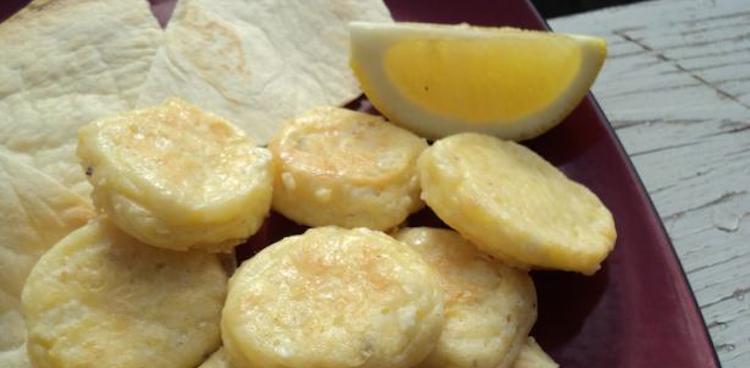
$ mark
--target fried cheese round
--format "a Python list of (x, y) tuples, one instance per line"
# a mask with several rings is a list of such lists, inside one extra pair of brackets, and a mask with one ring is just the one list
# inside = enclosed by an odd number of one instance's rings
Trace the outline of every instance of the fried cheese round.
[(177, 252), (151, 247), (125, 234), (112, 224), (101, 218), (73, 232), (59, 242), (43, 255), (30, 273), (22, 293), (22, 308), (28, 331), (28, 352), (34, 367), (44, 368), (85, 367), (100, 367), (139, 368), (143, 367), (192, 368), (198, 366), (205, 357), (220, 346), (220, 317), (227, 286), (226, 273), (216, 255), (199, 251)]
[(302, 235), (288, 237), (268, 247), (240, 266), (230, 281), (227, 299), (222, 316), (222, 338), (230, 365), (236, 368), (258, 367), (271, 368), (319, 367), (334, 368), (352, 367), (403, 368), (414, 366), (432, 350), (440, 333), (443, 321), (443, 295), (434, 272), (413, 249), (383, 233), (362, 228), (346, 229), (335, 227), (322, 227), (309, 230)]
[(94, 187), (93, 198), (95, 205), (109, 216), (122, 230), (150, 245), (175, 250), (200, 249), (211, 251), (225, 251), (242, 242), (258, 230), (269, 211), (272, 195), (271, 156), (266, 149), (255, 146), (243, 132), (228, 122), (177, 99), (171, 99), (158, 106), (129, 112), (94, 122), (79, 130), (79, 144), (77, 153)]
[(401, 128), (387, 122), (381, 117), (336, 107), (320, 107), (286, 123), (269, 144), (275, 167), (275, 183), (273, 197), (273, 208), (287, 217), (299, 223), (312, 226), (336, 225), (348, 228), (363, 227), (379, 230), (386, 230), (403, 222), (409, 214), (423, 207), (423, 203), (419, 198), (419, 188), (416, 167), (417, 158), (427, 146), (425, 140)]
[(418, 165), (423, 199), (442, 220), (486, 252), (520, 268), (558, 269), (593, 274), (614, 247), (616, 232), (612, 215), (595, 194), (585, 187), (569, 179), (560, 171), (528, 148), (516, 143), (481, 134), (463, 133), (442, 139), (433, 144), (420, 158)]
[(532, 279), (526, 272), (514, 269), (482, 253), (457, 233), (446, 229), (424, 228), (407, 228), (398, 232), (394, 237), (415, 249), (437, 272), (445, 297), (445, 324), (436, 347), (418, 367), (423, 368), (499, 368), (512, 367), (517, 355), (522, 348), (536, 319), (536, 293)]

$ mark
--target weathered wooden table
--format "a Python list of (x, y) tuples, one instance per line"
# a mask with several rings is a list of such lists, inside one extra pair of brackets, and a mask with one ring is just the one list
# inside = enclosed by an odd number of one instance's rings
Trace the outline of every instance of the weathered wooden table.
[(669, 233), (698, 300), (722, 364), (726, 368), (750, 368), (750, 223), (750, 0), (659, 0), (549, 20), (555, 31), (598, 35), (608, 39), (609, 55), (593, 91), (634, 163)]

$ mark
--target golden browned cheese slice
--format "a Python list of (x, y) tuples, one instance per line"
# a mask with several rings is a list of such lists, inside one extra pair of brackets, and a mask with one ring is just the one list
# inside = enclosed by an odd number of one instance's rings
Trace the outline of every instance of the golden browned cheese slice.
[(595, 194), (582, 185), (567, 178), (563, 173), (532, 151), (522, 145), (475, 133), (464, 133), (441, 139), (424, 152), (418, 162), (422, 197), (441, 219), (484, 251), (517, 267), (567, 270), (588, 274), (596, 272), (615, 244), (616, 232), (612, 215)]
[(313, 226), (336, 225), (349, 228), (364, 227), (381, 230), (389, 229), (403, 222), (409, 214), (422, 207), (423, 203), (419, 198), (419, 188), (416, 167), (417, 158), (427, 146), (425, 140), (376, 116), (335, 107), (318, 107), (299, 117), (288, 122), (269, 144), (275, 169), (273, 208), (283, 214), (300, 223)]
[(26, 327), (22, 318), (20, 301), (22, 289), (28, 274), (41, 255), (48, 250), (51, 246), (70, 232), (83, 225), (94, 216), (94, 211), (87, 200), (71, 191), (41, 172), (32, 167), (19, 162), (6, 154), (0, 153), (0, 368), (26, 368), (31, 366), (26, 351)]
[(434, 347), (443, 324), (443, 295), (434, 272), (413, 249), (381, 232), (360, 228), (351, 230), (334, 227), (322, 227), (309, 230), (302, 235), (288, 237), (270, 246), (240, 266), (230, 281), (228, 297), (222, 314), (222, 338), (229, 361), (234, 368), (260, 367), (271, 368), (319, 367), (338, 368), (346, 367), (401, 368), (412, 367), (424, 358)]
[(268, 150), (255, 146), (243, 132), (225, 120), (205, 112), (178, 99), (171, 99), (158, 106), (129, 112), (91, 123), (80, 130), (78, 153), (94, 187), (93, 197), (95, 205), (106, 213), (124, 231), (146, 243), (159, 247), (178, 250), (197, 249), (212, 251), (227, 251), (256, 232), (264, 220), (270, 208), (272, 192), (271, 159)]
[(509, 267), (483, 254), (457, 233), (446, 229), (424, 228), (407, 228), (398, 232), (395, 237), (414, 248), (438, 273), (441, 286), (445, 293), (445, 324), (436, 348), (430, 354), (418, 367), (423, 368), (501, 368), (512, 367), (527, 338), (528, 334), (536, 319), (536, 295), (533, 282), (527, 273)]
[(45, 253), (33, 269), (23, 290), (22, 299), (23, 313), (28, 329), (28, 350), (33, 366), (41, 368), (85, 367), (114, 367), (127, 368), (156, 367), (192, 368), (200, 364), (203, 358), (220, 346), (219, 320), (226, 291), (227, 276), (216, 255), (203, 252), (177, 252), (152, 247), (135, 240), (101, 218), (70, 234)]

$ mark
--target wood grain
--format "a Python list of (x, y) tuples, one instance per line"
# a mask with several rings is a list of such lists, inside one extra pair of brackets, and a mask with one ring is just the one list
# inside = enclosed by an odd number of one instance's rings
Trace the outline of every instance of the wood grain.
[(672, 239), (697, 298), (723, 366), (727, 368), (750, 368), (750, 221), (750, 0), (661, 0), (608, 9), (550, 20), (550, 24), (555, 31), (598, 35), (608, 39), (609, 57), (593, 90), (640, 174)]

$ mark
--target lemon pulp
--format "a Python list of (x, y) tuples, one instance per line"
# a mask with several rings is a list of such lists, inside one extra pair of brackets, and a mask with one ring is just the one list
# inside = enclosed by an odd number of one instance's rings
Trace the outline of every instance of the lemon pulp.
[(574, 40), (560, 37), (545, 36), (537, 33), (532, 37), (525, 36), (523, 32), (509, 30), (509, 36), (498, 35), (492, 38), (404, 39), (393, 45), (385, 54), (384, 68), (388, 77), (402, 94), (420, 106), (441, 115), (459, 118), (474, 125), (500, 121), (510, 122), (538, 112), (556, 100), (570, 85), (578, 72), (582, 57), (580, 49)]

